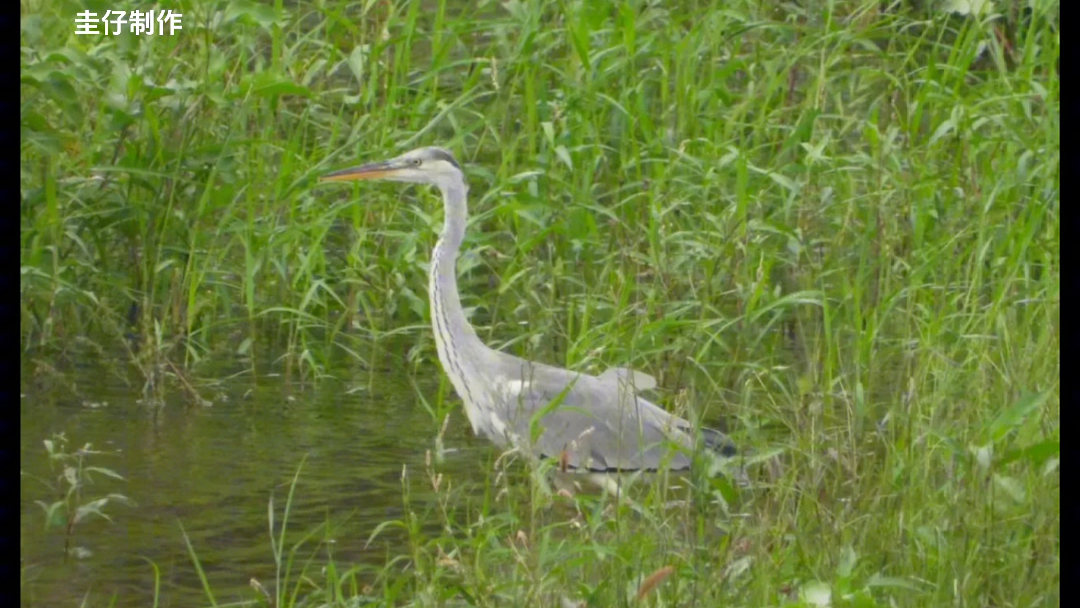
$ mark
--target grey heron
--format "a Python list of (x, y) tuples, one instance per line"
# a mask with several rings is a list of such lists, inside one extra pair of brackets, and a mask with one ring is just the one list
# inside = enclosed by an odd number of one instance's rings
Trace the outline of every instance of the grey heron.
[(444, 227), (431, 256), (429, 271), (430, 312), (439, 362), (461, 400), (475, 434), (485, 436), (498, 446), (516, 448), (532, 456), (558, 459), (563, 469), (606, 473), (628, 471), (686, 470), (691, 466), (694, 441), (699, 438), (707, 449), (720, 456), (733, 457), (736, 448), (722, 432), (706, 428), (695, 429), (687, 419), (673, 415), (637, 394), (655, 386), (655, 379), (641, 372), (619, 368), (594, 376), (528, 360), (487, 347), (479, 338), (462, 310), (456, 278), (456, 261), (467, 226), (467, 187), (461, 167), (449, 151), (438, 147), (422, 147), (392, 158), (322, 175), (321, 182), (375, 179), (435, 185), (441, 192), (445, 208)]

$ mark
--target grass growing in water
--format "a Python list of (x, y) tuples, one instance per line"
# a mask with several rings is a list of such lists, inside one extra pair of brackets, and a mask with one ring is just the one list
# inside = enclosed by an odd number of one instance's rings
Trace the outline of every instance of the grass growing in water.
[[(726, 414), (740, 444), (786, 449), (782, 463), (760, 475), (769, 488), (738, 507), (749, 516), (705, 556), (666, 526), (642, 526), (593, 544), (568, 540), (543, 544), (544, 526), (525, 528), (528, 552), (507, 540), (520, 522), (496, 507), (481, 522), (457, 511), (445, 539), (412, 538), (409, 565), (427, 577), (393, 579), (393, 599), (437, 604), (458, 591), (478, 600), (494, 565), (523, 555), (524, 599), (558, 588), (601, 605), (627, 602), (621, 585), (673, 564), (675, 577), (654, 590), (658, 603), (773, 604), (823, 581), (839, 604), (845, 588), (883, 604), (1056, 605), (1058, 576), (1059, 103), (1057, 5), (1046, 1), (993, 18), (957, 18), (864, 1), (796, 5), (777, 2), (700, 3), (692, 13), (645, 3), (294, 3), (188, 3), (180, 35), (150, 39), (73, 35), (77, 2), (26, 3), (22, 23), (22, 346), (29, 359), (56, 370), (91, 353), (132, 363), (151, 390), (164, 391), (173, 376), (197, 390), (201, 362), (234, 355), (255, 374), (273, 366), (315, 381), (343, 355), (380, 366), (406, 333), (415, 365), (429, 371), (436, 352), (426, 326), (425, 261), (439, 224), (438, 200), (427, 190), (367, 186), (351, 195), (313, 187), (315, 174), (429, 142), (449, 146), (467, 165), (474, 215), (461, 264), (463, 297), (485, 340), (518, 354), (591, 371), (622, 364), (646, 370), (710, 417)], [(448, 554), (478, 583), (443, 585), (438, 550)]]

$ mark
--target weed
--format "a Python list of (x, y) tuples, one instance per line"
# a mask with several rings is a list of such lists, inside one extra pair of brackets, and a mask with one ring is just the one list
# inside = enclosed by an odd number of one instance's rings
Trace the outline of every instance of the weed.
[(88, 548), (74, 545), (76, 526), (95, 515), (112, 523), (112, 518), (104, 511), (111, 503), (134, 504), (130, 499), (120, 493), (109, 493), (97, 499), (86, 495), (87, 490), (94, 482), (95, 474), (122, 481), (123, 477), (109, 468), (87, 465), (87, 459), (106, 453), (93, 450), (89, 443), (78, 449), (67, 452), (68, 440), (62, 432), (43, 442), (49, 458), (51, 468), (58, 473), (55, 483), (39, 479), (48, 489), (60, 497), (53, 501), (34, 500), (44, 511), (46, 529), (58, 529), (63, 530), (65, 562), (69, 557), (82, 558), (91, 555)]

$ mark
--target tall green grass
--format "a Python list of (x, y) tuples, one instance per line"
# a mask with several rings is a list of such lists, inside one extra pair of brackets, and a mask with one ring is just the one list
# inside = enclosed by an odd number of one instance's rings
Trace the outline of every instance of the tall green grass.
[[(167, 390), (170, 376), (228, 356), (257, 373), (272, 367), (315, 381), (345, 356), (379, 367), (407, 337), (410, 360), (426, 369), (436, 358), (427, 324), (425, 264), (442, 217), (435, 192), (398, 186), (314, 187), (323, 171), (428, 144), (447, 145), (467, 165), (473, 218), (460, 267), (464, 303), (486, 341), (510, 352), (590, 371), (626, 364), (649, 372), (707, 417), (725, 416), (743, 444), (787, 453), (760, 473), (763, 489), (741, 506), (749, 515), (712, 552), (654, 525), (586, 547), (569, 540), (522, 550), (525, 597), (573, 585), (596, 606), (626, 603), (617, 584), (669, 564), (694, 585), (660, 586), (656, 605), (774, 604), (820, 580), (851, 605), (1056, 605), (1058, 595), (1059, 44), (1057, 3), (1037, 1), (966, 17), (875, 1), (793, 2), (699, 2), (677, 8), (649, 3), (509, 1), (501, 3), (181, 2), (185, 29), (173, 38), (74, 36), (74, 14), (95, 4), (23, 2), (22, 34), (21, 301), (23, 349), (29, 360), (76, 362), (90, 355), (133, 364), (152, 389)], [(424, 606), (459, 588), (480, 605), (491, 564), (518, 550), (497, 534), (518, 524), (494, 511), (413, 552), (412, 568), (429, 559), (424, 596), (415, 583), (387, 583)], [(435, 548), (461, 542), (465, 583), (440, 588)]]

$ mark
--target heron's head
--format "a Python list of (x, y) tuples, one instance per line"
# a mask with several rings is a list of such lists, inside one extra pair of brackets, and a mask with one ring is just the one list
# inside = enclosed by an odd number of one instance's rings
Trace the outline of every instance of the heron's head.
[(344, 181), (374, 179), (431, 184), (436, 185), (459, 183), (463, 182), (463, 175), (460, 166), (448, 150), (438, 147), (424, 147), (410, 151), (390, 160), (375, 162), (333, 172), (321, 177), (319, 181)]

